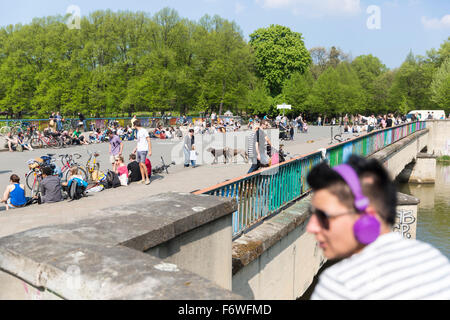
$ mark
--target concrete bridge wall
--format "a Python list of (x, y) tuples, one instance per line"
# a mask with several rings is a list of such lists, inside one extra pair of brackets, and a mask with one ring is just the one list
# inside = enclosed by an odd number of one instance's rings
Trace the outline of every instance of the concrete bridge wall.
[(428, 140), (427, 145), (428, 145), (428, 149), (427, 153), (433, 153), (438, 156), (446, 155), (450, 155), (450, 120), (428, 120), (427, 123), (427, 127), (429, 130)]
[(85, 299), (89, 300), (120, 299), (185, 300), (212, 299), (225, 300), (242, 298), (230, 292), (231, 284), (231, 215), (237, 208), (236, 200), (210, 196), (196, 196), (191, 194), (169, 193), (150, 197), (138, 203), (100, 210), (92, 217), (73, 223), (42, 227), (0, 238), (0, 299)]

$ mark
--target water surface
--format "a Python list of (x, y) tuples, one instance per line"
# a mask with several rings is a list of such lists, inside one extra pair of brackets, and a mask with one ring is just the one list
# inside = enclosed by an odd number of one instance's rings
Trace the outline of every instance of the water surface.
[(444, 165), (438, 163), (436, 167), (436, 184), (400, 184), (397, 189), (401, 192), (412, 195), (420, 199), (418, 211), (417, 233), (416, 236), (417, 239), (431, 244), (442, 252), (446, 257), (450, 259), (450, 173), (450, 165)]

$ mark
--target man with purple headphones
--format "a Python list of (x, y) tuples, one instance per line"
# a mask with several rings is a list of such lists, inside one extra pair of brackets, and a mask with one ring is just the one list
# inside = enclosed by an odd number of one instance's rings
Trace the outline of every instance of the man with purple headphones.
[(395, 186), (384, 167), (375, 159), (367, 160), (357, 156), (351, 156), (346, 164), (331, 168), (324, 162), (315, 167), (308, 176), (307, 180), (313, 191), (311, 203), (311, 217), (307, 226), (307, 232), (314, 234), (319, 245), (327, 259), (339, 261), (322, 273), (311, 299), (316, 300), (337, 300), (342, 299), (357, 300), (361, 299), (378, 300), (404, 299), (408, 300), (429, 299), (450, 299), (450, 261), (431, 245), (417, 240), (403, 239), (400, 234), (392, 232), (392, 227), (395, 221), (397, 200)]

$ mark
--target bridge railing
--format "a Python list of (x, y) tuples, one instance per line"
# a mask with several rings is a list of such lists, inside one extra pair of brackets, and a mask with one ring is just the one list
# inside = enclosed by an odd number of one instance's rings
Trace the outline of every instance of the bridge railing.
[[(322, 151), (317, 151), (287, 161), (223, 183), (206, 189), (195, 192), (195, 194), (206, 194), (234, 198), (238, 201), (238, 209), (233, 215), (233, 237), (237, 237), (247, 229), (271, 215), (276, 213), (282, 209), (289, 203), (298, 199), (310, 191), (306, 179), (312, 168), (324, 159)], [(426, 128), (426, 121), (422, 121), (399, 125), (395, 127), (374, 131), (367, 134), (326, 148), (325, 157), (332, 167), (345, 162), (353, 154), (366, 157), (409, 135)]]

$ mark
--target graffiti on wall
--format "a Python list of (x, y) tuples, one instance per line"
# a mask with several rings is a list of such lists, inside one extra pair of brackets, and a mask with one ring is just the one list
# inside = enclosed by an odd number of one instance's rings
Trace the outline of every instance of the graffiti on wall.
[(401, 210), (397, 210), (397, 218), (396, 222), (397, 222), (393, 227), (393, 231), (401, 234), (403, 238), (409, 239), (414, 238), (415, 238), (416, 222), (416, 218), (414, 214), (413, 210), (409, 210), (399, 209)]

